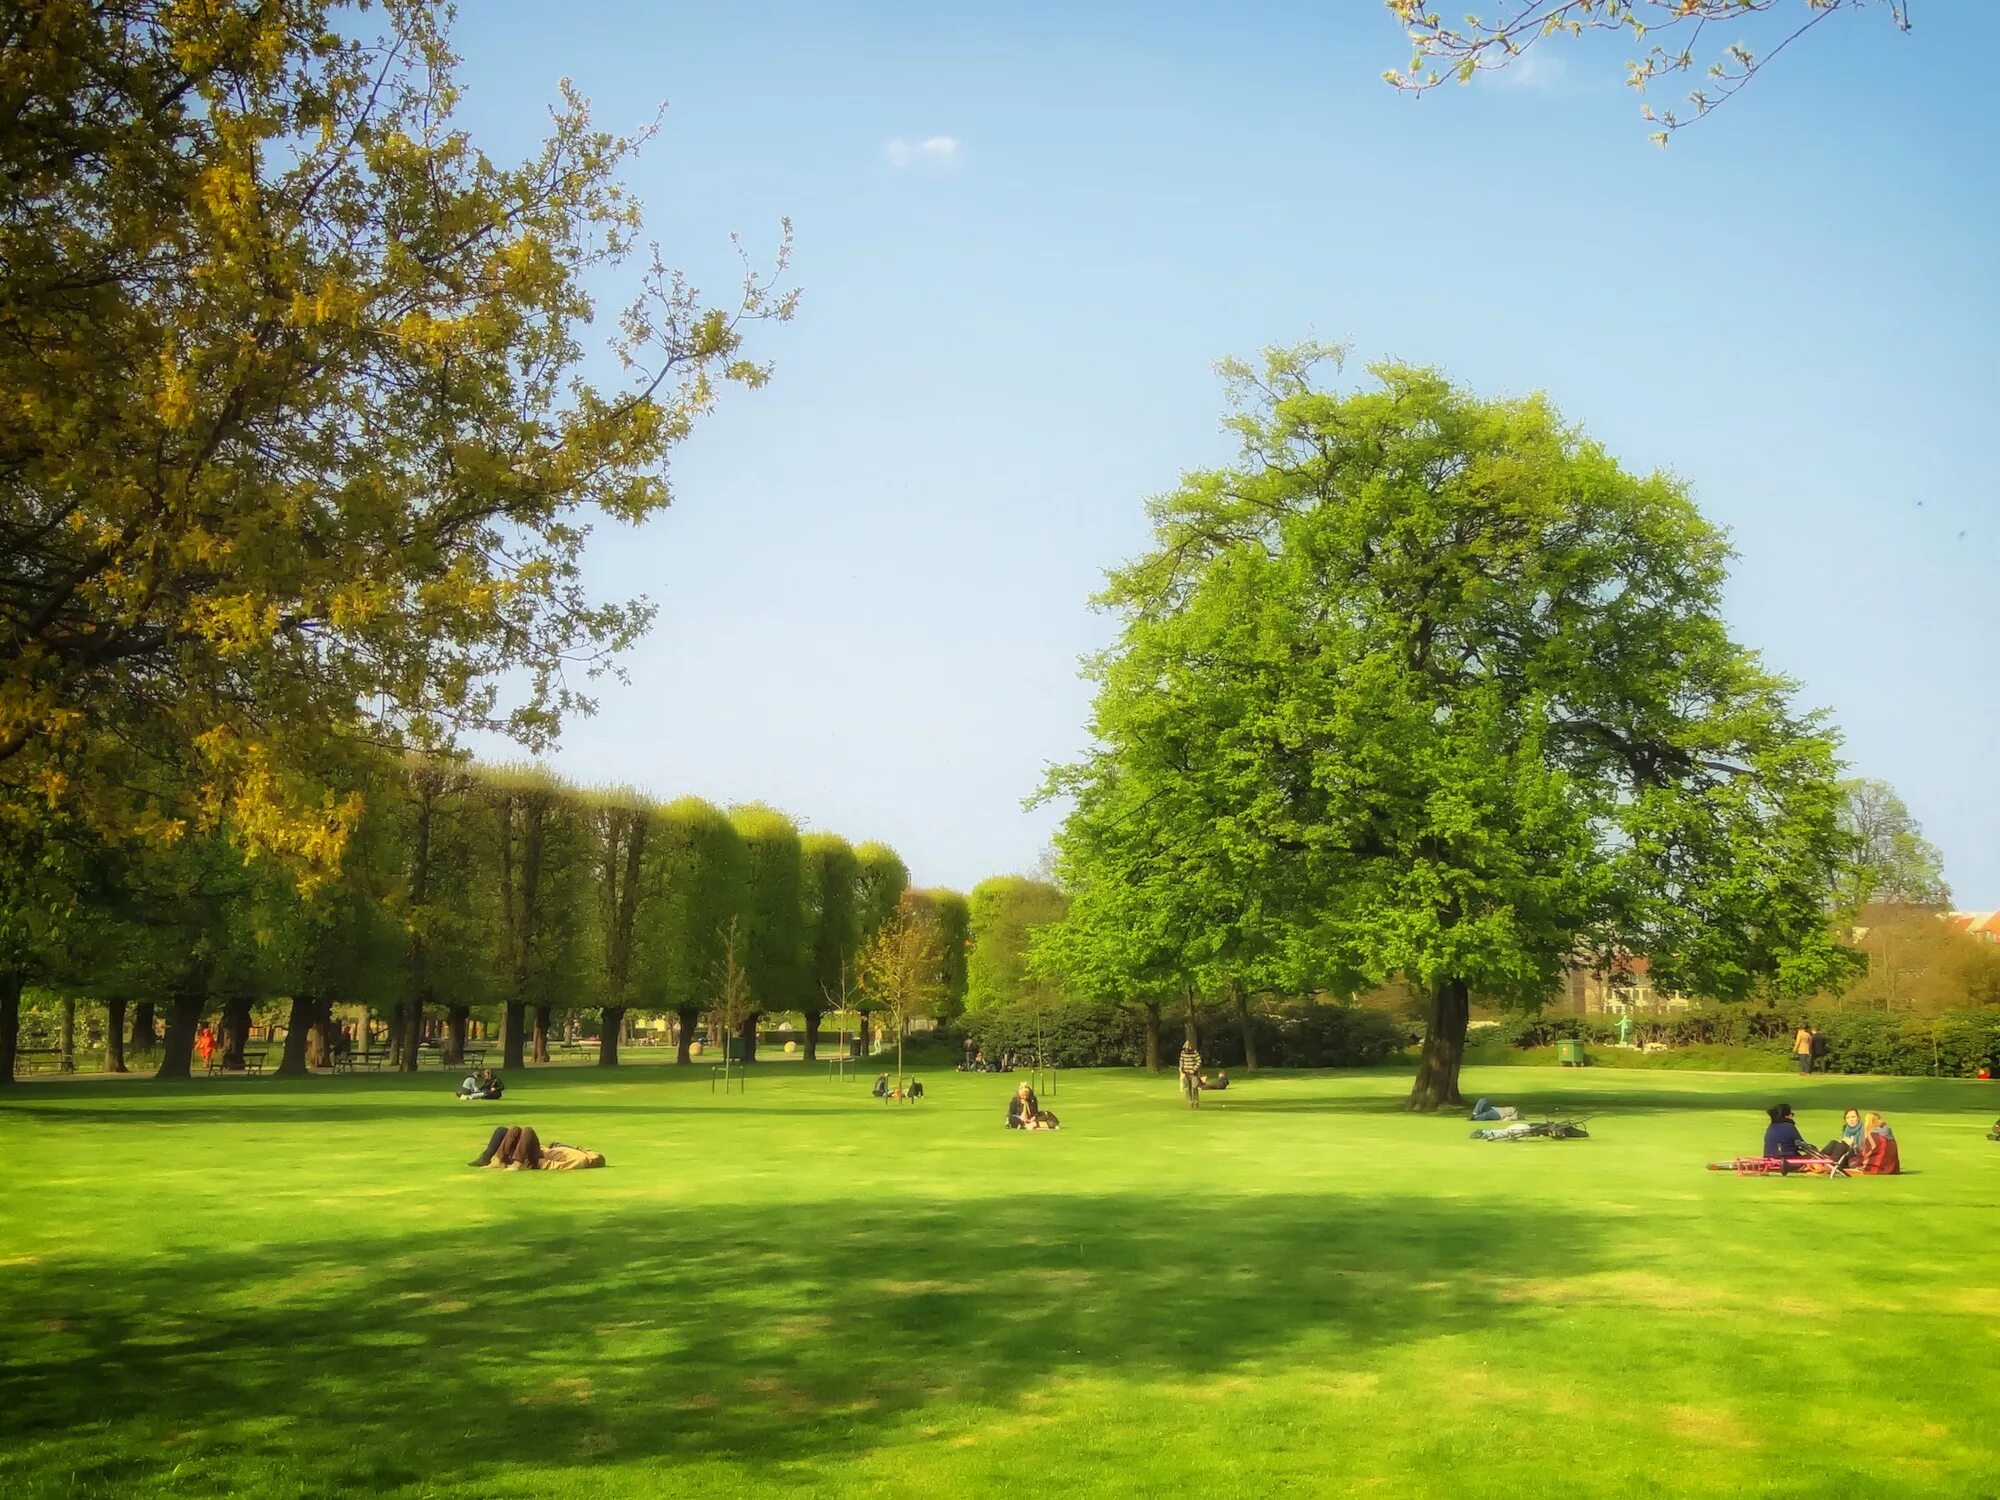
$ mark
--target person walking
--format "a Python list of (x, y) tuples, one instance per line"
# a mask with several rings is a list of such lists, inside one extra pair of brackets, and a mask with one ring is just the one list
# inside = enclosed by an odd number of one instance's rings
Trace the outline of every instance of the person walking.
[(1795, 1032), (1793, 1052), (1798, 1071), (1803, 1076), (1811, 1072), (1813, 1063), (1813, 1042), (1811, 1030), (1802, 1023)]
[(1185, 1040), (1180, 1053), (1179, 1066), (1180, 1085), (1190, 1108), (1199, 1108), (1201, 1087), (1200, 1074), (1203, 1060), (1191, 1036)]
[(213, 1058), (216, 1048), (216, 1036), (210, 1024), (205, 1021), (199, 1026), (195, 1041), (195, 1050), (205, 1072), (213, 1067)]

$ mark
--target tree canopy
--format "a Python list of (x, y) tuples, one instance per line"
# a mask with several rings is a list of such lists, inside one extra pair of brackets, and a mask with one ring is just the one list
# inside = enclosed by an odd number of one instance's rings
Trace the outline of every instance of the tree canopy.
[[(1729, 999), (1763, 985), (1804, 993), (1827, 983), (1839, 963), (1826, 922), (1826, 898), (1841, 849), (1832, 733), (1791, 706), (1791, 687), (1730, 638), (1719, 611), (1729, 551), (1673, 478), (1631, 476), (1538, 398), (1482, 401), (1429, 370), (1379, 364), (1370, 387), (1342, 396), (1315, 379), (1338, 350), (1273, 350), (1260, 368), (1226, 365), (1242, 458), (1153, 501), (1154, 550), (1113, 574), (1101, 600), (1122, 619), (1119, 641), (1096, 666), (1095, 751), (1051, 780), (1074, 806), (1057, 840), (1058, 865), (1096, 921), (1122, 905), (1138, 936), (1124, 951), (1132, 966), (1345, 991), (1401, 975), (1425, 994), (1429, 1019), (1413, 1106), (1452, 1103), (1471, 995), (1538, 1005), (1579, 957), (1647, 953), (1661, 982)], [(1225, 906), (1233, 913), (1215, 942), (1185, 942)]]
[[(1626, 83), (1640, 92), (1658, 80), (1700, 76), (1703, 80), (1684, 97), (1689, 113), (1643, 105), (1642, 116), (1657, 127), (1650, 139), (1664, 146), (1668, 136), (1724, 104), (1788, 48), (1837, 15), (1866, 10), (1880, 11), (1901, 32), (1911, 29), (1910, 0), (1502, 0), (1492, 10), (1448, 17), (1421, 0), (1384, 0), (1389, 10), (1405, 28), (1414, 52), (1406, 70), (1387, 70), (1385, 79), (1400, 90), (1422, 93), (1452, 79), (1465, 84), (1481, 73), (1517, 65), (1533, 48), (1598, 32), (1627, 37), (1640, 53), (1626, 64)], [(1748, 24), (1765, 36), (1755, 49), (1736, 27)], [(1712, 28), (1731, 26), (1729, 36), (1710, 36)]]
[[(360, 809), (317, 771), (331, 744), (362, 734), (437, 746), (465, 727), (497, 728), (539, 748), (565, 712), (589, 705), (573, 672), (595, 670), (648, 623), (647, 605), (593, 602), (578, 571), (591, 517), (637, 523), (669, 501), (663, 461), (728, 381), (757, 386), (766, 372), (741, 352), (744, 320), (789, 317), (793, 302), (757, 273), (715, 306), (653, 256), (614, 335), (620, 379), (586, 378), (582, 341), (596, 310), (587, 288), (630, 259), (642, 222), (619, 176), (646, 135), (607, 134), (565, 87), (544, 140), (516, 164), (495, 163), (453, 119), (458, 96), (442, 5), (400, 0), (367, 11), (319, 0), (128, 4), (15, 6), (0, 23), (9, 65), (0, 81), (0, 382), (9, 415), (0, 428), (0, 815), (25, 820), (59, 797), (110, 835), (171, 837), (195, 818), (314, 872), (331, 869)], [(175, 796), (137, 795), (106, 752), (133, 742), (188, 781)]]

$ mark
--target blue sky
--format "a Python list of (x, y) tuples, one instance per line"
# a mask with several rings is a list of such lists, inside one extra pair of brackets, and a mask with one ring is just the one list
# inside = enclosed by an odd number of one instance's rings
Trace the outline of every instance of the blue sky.
[(608, 595), (647, 594), (661, 606), (655, 629), (552, 759), (572, 777), (783, 806), (808, 825), (895, 844), (920, 882), (958, 885), (1036, 863), (1056, 815), (1020, 808), (1048, 764), (1080, 752), (1088, 694), (1075, 665), (1110, 629), (1086, 604), (1102, 570), (1144, 546), (1143, 502), (1189, 468), (1227, 459), (1214, 361), (1311, 336), (1353, 343), (1356, 357), (1430, 362), (1486, 394), (1541, 390), (1633, 468), (1677, 471), (1740, 550), (1729, 609), (1734, 629), (1838, 720), (1854, 771), (1893, 782), (1939, 846), (1960, 905), (1999, 904), (2000, 554), (1991, 435), (2000, 414), (2000, 173), (1967, 63), (2000, 46), (2000, 6), (1918, 5), (1911, 37), (1866, 13), (1827, 24), (1724, 110), (1657, 151), (1620, 79), (1624, 46), (1561, 49), (1526, 75), (1406, 100), (1379, 81), (1408, 51), (1374, 0), (1186, 5), (653, 4), (630, 0), (480, 0), (461, 9), (465, 120), (496, 155), (525, 147), (563, 75), (621, 128), (670, 103), (663, 130), (630, 178), (671, 261), (726, 295), (732, 229), (757, 253), (793, 218), (801, 314), (756, 342), (777, 368), (768, 390), (731, 397), (678, 455), (671, 514), (593, 543), (593, 577)]

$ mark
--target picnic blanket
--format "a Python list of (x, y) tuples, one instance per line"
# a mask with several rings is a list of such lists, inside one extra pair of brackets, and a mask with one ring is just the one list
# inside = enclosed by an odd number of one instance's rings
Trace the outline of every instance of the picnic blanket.
[(1708, 1170), (1732, 1172), (1742, 1175), (1831, 1175), (1834, 1163), (1824, 1159), (1802, 1158), (1755, 1157), (1708, 1163)]

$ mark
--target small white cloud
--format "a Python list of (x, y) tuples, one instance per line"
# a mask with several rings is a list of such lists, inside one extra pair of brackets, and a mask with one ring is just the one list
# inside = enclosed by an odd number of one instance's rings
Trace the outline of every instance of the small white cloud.
[(916, 165), (925, 165), (939, 169), (948, 169), (956, 165), (960, 144), (957, 139), (949, 136), (937, 135), (916, 143), (899, 138), (888, 141), (883, 150), (890, 166), (900, 169)]
[(1518, 89), (1540, 92), (1553, 91), (1561, 85), (1567, 73), (1567, 64), (1563, 58), (1542, 47), (1525, 51), (1496, 72), (1497, 79)]

